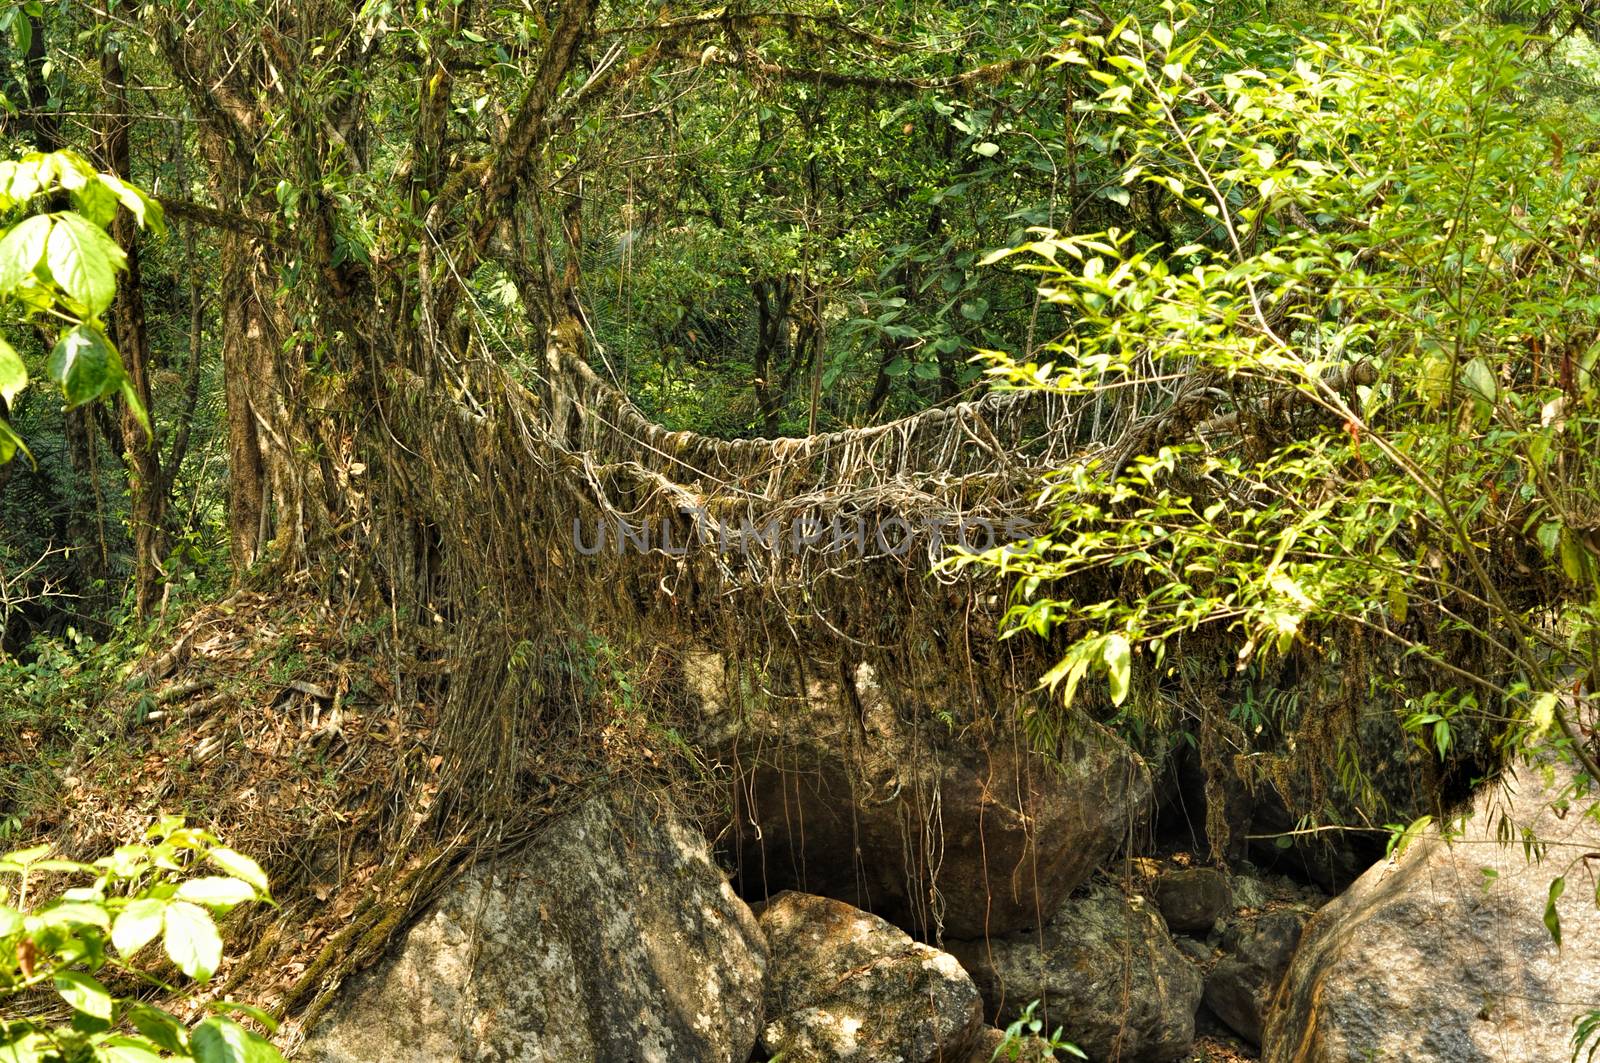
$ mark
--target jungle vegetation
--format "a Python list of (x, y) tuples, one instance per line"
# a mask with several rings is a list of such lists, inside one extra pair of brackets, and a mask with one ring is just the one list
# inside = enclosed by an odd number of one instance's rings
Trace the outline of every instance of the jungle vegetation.
[[(1354, 720), (1255, 692), (1314, 665), (1354, 674), (1419, 753), (1438, 763), (1439, 788), (1479, 783), (1534, 744), (1577, 762), (1581, 807), (1592, 814), (1600, 634), (1600, 6), (1586, 0), (1132, 3), (905, 0), (722, 3), (230, 0), (7, 2), (0, 26), (0, 561), (0, 836), (20, 834), (63, 750), (121, 741), (101, 705), (129, 693), (138, 661), (163, 654), (177, 618), (239, 590), (302, 596), (379, 648), (391, 702), (435, 730), (385, 831), (420, 847), (521, 808), (551, 785), (547, 752), (593, 741), (589, 705), (648, 718), (662, 685), (649, 650), (671, 624), (722, 639), (746, 655), (861, 652), (883, 670), (1042, 683), (1054, 696), (1021, 722), (1046, 746), (1083, 714), (1124, 730), (1143, 750), (1224, 743), (1280, 780), (1313, 755), (1333, 777), (1302, 810), (1415, 832), (1368, 774)], [(567, 535), (576, 520), (754, 516), (758, 501), (788, 524), (842, 507), (858, 518), (905, 505), (943, 520), (1026, 509), (1038, 527), (1015, 541), (881, 562), (683, 560), (663, 548), (584, 563)], [(235, 869), (219, 907), (265, 897), (265, 884)], [(110, 999), (70, 979), (62, 994), (102, 1021)], [(182, 899), (184, 886), (153, 873), (138, 886)], [(972, 411), (1003, 411), (1006, 438)]]

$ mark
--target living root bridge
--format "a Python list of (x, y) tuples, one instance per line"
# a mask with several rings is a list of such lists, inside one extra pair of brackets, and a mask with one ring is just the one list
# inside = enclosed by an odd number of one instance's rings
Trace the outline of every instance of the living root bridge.
[[(443, 802), (506, 811), (516, 806), (520, 769), (536, 748), (592, 731), (622, 701), (665, 720), (682, 700), (677, 661), (690, 645), (713, 648), (760, 674), (753, 688), (775, 697), (797, 697), (818, 675), (832, 680), (865, 662), (890, 689), (911, 690), (913, 677), (943, 676), (991, 711), (1029, 691), (1044, 666), (1041, 647), (997, 640), (1003, 588), (961, 574), (928, 572), (940, 549), (934, 536), (906, 551), (897, 536), (875, 534), (886, 523), (946, 529), (980, 521), (999, 531), (1033, 519), (1039, 479), (1087, 453), (1083, 401), (1029, 392), (999, 392), (886, 425), (794, 439), (719, 440), (656, 426), (571, 351), (550, 345), (543, 377), (527, 389), (488, 359), (462, 360), (419, 350), (410, 369), (388, 373), (378, 430), (363, 433), (376, 479), (373, 503), (396, 592), (416, 602), (438, 679), (419, 696), (442, 701), (454, 792)], [(651, 528), (647, 549), (591, 551), (593, 528)], [(839, 548), (834, 527), (864, 528), (860, 547)], [(610, 671), (630, 673), (626, 695), (610, 687)], [(596, 675), (596, 651), (619, 664)], [(440, 416), (439, 394), (454, 394), (450, 413)], [(771, 549), (773, 525), (781, 530), (781, 548)]]

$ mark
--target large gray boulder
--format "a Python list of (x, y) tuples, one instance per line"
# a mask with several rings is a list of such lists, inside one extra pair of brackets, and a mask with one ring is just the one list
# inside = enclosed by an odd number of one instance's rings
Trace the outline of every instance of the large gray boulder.
[(1006, 1026), (1036, 999), (1048, 1029), (1063, 1027), (1063, 1034), (1098, 1063), (1165, 1063), (1183, 1057), (1191, 1047), (1204, 982), (1199, 968), (1176, 949), (1159, 914), (1148, 904), (1132, 902), (1114, 887), (1098, 886), (1061, 904), (1041, 932), (1023, 932), (1004, 938), (950, 944), (950, 949), (972, 973), (996, 1026)]
[(760, 1029), (767, 946), (752, 914), (726, 883), (701, 835), (647, 800), (614, 794), (591, 797), (518, 857), (476, 870), (453, 887), (377, 968), (351, 981), (326, 1019), (311, 1031), (300, 1058), (320, 1063), (434, 1063), (494, 1060), (498, 1063), (745, 1063)]
[(915, 941), (888, 922), (836, 900), (797, 892), (784, 892), (767, 902), (758, 918), (771, 946), (772, 962), (766, 988), (766, 1025), (760, 1037), (764, 1050), (787, 1063), (922, 1063), (963, 1060), (973, 1048), (982, 1026), (980, 997), (969, 976), (952, 956)]
[(952, 729), (939, 718), (967, 720), (973, 709), (949, 706), (948, 684), (920, 691), (887, 690), (870, 665), (856, 666), (846, 682), (812, 680), (791, 698), (751, 697), (746, 683), (715, 653), (690, 653), (684, 663), (684, 679), (700, 711), (698, 745), (731, 768), (734, 840), (744, 896), (763, 896), (791, 889), (831, 896), (885, 916), (923, 939), (971, 938), (1033, 927), (1148, 820), (1152, 790), (1145, 763), (1116, 736), (1091, 724), (1062, 740), (1053, 757), (1039, 753), (1012, 727), (1015, 709), (1000, 711), (1001, 727)]
[[(1576, 800), (1561, 814), (1551, 805), (1573, 777), (1567, 769), (1546, 765), (1519, 769), (1506, 788), (1495, 786), (1479, 794), (1462, 836), (1450, 844), (1432, 831), (1395, 858), (1375, 865), (1311, 919), (1265, 1025), (1263, 1063), (1344, 1063), (1348, 1060), (1405, 1060), (1411, 1063), (1563, 1063), (1572, 1056), (1573, 1018), (1600, 1003), (1600, 921), (1591, 882), (1571, 866), (1585, 853), (1600, 850), (1600, 825), (1584, 814), (1594, 797)], [(1557, 905), (1564, 943), (1558, 948), (1542, 920), (1553, 879), (1565, 872), (1575, 880)], [(1521, 843), (1526, 828), (1548, 847), (1544, 863), (1529, 863)]]

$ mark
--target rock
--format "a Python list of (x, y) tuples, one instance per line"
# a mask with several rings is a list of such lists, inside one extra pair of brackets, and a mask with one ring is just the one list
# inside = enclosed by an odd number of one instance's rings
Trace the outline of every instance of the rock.
[(1230, 925), (1223, 939), (1224, 956), (1210, 971), (1205, 980), (1204, 1003), (1226, 1025), (1251, 1043), (1259, 1045), (1262, 1035), (1262, 1021), (1294, 953), (1309, 914), (1291, 909), (1281, 909), (1238, 921)]
[(1061, 1025), (1064, 1035), (1096, 1060), (1118, 1060), (1122, 1063), (1162, 1063), (1182, 1057), (1190, 1048), (1202, 987), (1202, 973), (1174, 947), (1159, 915), (1151, 908), (1131, 903), (1119, 891), (1102, 886), (1063, 902), (1041, 932), (1022, 933), (999, 939), (950, 944), (951, 951), (967, 966), (984, 997), (991, 1018), (1002, 1025), (1017, 1017), (1032, 1000), (1042, 1001), (1038, 1010), (1049, 1030)]
[(963, 1063), (993, 1063), (995, 1054), (1006, 1039), (1004, 1031), (991, 1026), (983, 1025), (977, 1034), (971, 1051)]
[(1152, 787), (1142, 760), (1111, 732), (1091, 726), (1063, 740), (1055, 758), (1032, 751), (1027, 738), (1009, 730), (1016, 711), (1000, 710), (1001, 731), (986, 741), (931, 721), (941, 713), (938, 690), (890, 695), (867, 664), (854, 668), (849, 689), (814, 680), (802, 696), (777, 704), (740, 705), (730, 692), (742, 689), (719, 655), (699, 653), (686, 658), (683, 675), (701, 711), (699, 745), (735, 771), (731, 789), (740, 890), (750, 898), (792, 889), (831, 896), (883, 915), (927, 940), (1003, 934), (1037, 924), (1147, 819)]
[(765, 992), (766, 1025), (760, 1037), (763, 1049), (789, 1063), (920, 1063), (965, 1059), (982, 1024), (980, 999), (971, 979), (954, 957), (917, 942), (886, 921), (836, 900), (797, 892), (783, 892), (762, 907), (759, 920), (770, 944), (772, 961)]
[(1267, 885), (1260, 877), (1250, 874), (1236, 874), (1230, 877), (1230, 891), (1236, 908), (1263, 909), (1267, 905), (1270, 894)]
[(1218, 919), (1232, 911), (1232, 898), (1227, 876), (1214, 868), (1198, 867), (1165, 872), (1155, 881), (1154, 896), (1168, 927), (1174, 931), (1210, 932)]
[(1205, 943), (1186, 936), (1173, 935), (1173, 943), (1176, 948), (1197, 965), (1203, 968), (1209, 967), (1216, 958), (1213, 949)]
[[(1559, 816), (1548, 805), (1573, 778), (1570, 770), (1548, 766), (1518, 769), (1509, 790), (1493, 786), (1476, 797), (1463, 835), (1450, 845), (1430, 831), (1393, 860), (1373, 866), (1350, 889), (1312, 917), (1264, 1027), (1262, 1059), (1267, 1063), (1330, 1063), (1358, 1059), (1403, 1060), (1415, 1063), (1545, 1063), (1571, 1059), (1573, 1019), (1600, 1000), (1600, 916), (1589, 883), (1573, 883), (1557, 905), (1564, 943), (1558, 950), (1542, 920), (1551, 883), (1578, 853), (1600, 850), (1600, 826), (1581, 813), (1591, 796)], [(1526, 827), (1548, 846), (1553, 857), (1541, 865), (1527, 862), (1520, 839)], [(1500, 828), (1516, 841), (1499, 844)]]
[(320, 1063), (430, 1063), (492, 1060), (507, 1063), (746, 1061), (759, 1032), (767, 946), (752, 914), (726, 883), (700, 834), (645, 799), (611, 794), (593, 797), (557, 821), (528, 851), (474, 871), (454, 885), (378, 967), (351, 980), (326, 1018), (311, 1031), (300, 1058)]

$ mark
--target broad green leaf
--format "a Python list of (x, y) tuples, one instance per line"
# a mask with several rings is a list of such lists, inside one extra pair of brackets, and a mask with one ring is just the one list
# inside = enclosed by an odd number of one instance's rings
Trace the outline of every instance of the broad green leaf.
[(1461, 382), (1475, 397), (1488, 404), (1492, 405), (1498, 397), (1498, 387), (1493, 373), (1482, 358), (1473, 358), (1461, 367)]
[(1107, 636), (1102, 652), (1102, 658), (1107, 670), (1111, 698), (1114, 705), (1121, 705), (1128, 695), (1131, 679), (1131, 649), (1128, 639), (1120, 633), (1112, 633)]
[(5, 905), (0, 905), (0, 938), (8, 937), (22, 930), (24, 923), (22, 914), (15, 909)]
[(31, 924), (42, 927), (57, 926), (93, 926), (102, 929), (109, 929), (110, 919), (106, 909), (101, 905), (92, 903), (72, 902), (56, 903), (38, 911), (28, 919)]
[(9, 407), (28, 382), (26, 367), (18, 353), (4, 338), (0, 336), (0, 397)]
[(118, 198), (114, 191), (99, 180), (94, 180), (87, 183), (73, 193), (73, 203), (75, 210), (93, 225), (106, 230), (114, 220), (119, 204)]
[(102, 230), (76, 212), (57, 213), (46, 246), (46, 261), (56, 285), (91, 316), (98, 316), (110, 305), (116, 295), (116, 271), (126, 266), (124, 251)]
[(281, 1055), (271, 1043), (227, 1018), (214, 1016), (203, 1021), (195, 1026), (190, 1036), (191, 1052), (196, 1063), (283, 1063)]
[(153, 898), (141, 898), (131, 901), (117, 916), (112, 927), (112, 944), (123, 957), (130, 957), (159, 935), (163, 927), (163, 915), (168, 902)]
[(97, 980), (84, 973), (70, 970), (61, 970), (54, 974), (54, 984), (58, 993), (74, 1010), (104, 1021), (110, 1021), (113, 1011), (113, 1002), (110, 994)]
[(1586, 554), (1584, 549), (1577, 539), (1567, 528), (1563, 527), (1559, 538), (1559, 556), (1562, 569), (1571, 580), (1580, 583), (1585, 580), (1587, 571)]
[(121, 389), (126, 376), (120, 357), (97, 327), (80, 325), (62, 334), (50, 356), (47, 368), (52, 379), (60, 385), (69, 409), (115, 393)]
[(257, 894), (255, 888), (248, 883), (237, 878), (220, 876), (208, 876), (185, 881), (178, 888), (176, 896), (180, 899), (209, 907), (228, 908), (253, 900)]
[(0, 296), (12, 294), (18, 288), (31, 281), (36, 269), (44, 258), (49, 236), (53, 226), (50, 216), (38, 215), (26, 220), (9, 230), (0, 240)]
[(247, 883), (264, 895), (269, 893), (267, 877), (257, 862), (251, 858), (226, 847), (219, 846), (208, 850), (207, 858), (231, 876)]
[(146, 195), (142, 190), (110, 174), (98, 173), (95, 182), (113, 195), (117, 202), (129, 210), (141, 227), (160, 233), (164, 231), (164, 215), (160, 203)]
[(168, 956), (183, 973), (196, 981), (207, 982), (220, 963), (222, 954), (222, 942), (210, 914), (202, 908), (186, 901), (176, 901), (166, 908), (164, 919), (163, 945)]
[(6, 853), (0, 861), (26, 867), (33, 864), (47, 857), (51, 849), (51, 845), (41, 845)]

